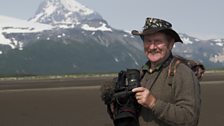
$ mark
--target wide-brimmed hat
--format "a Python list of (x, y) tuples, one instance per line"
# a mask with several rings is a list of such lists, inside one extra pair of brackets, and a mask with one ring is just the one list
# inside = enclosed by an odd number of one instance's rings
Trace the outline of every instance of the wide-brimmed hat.
[(143, 31), (140, 32), (136, 30), (133, 30), (132, 33), (134, 35), (138, 35), (142, 37), (140, 38), (143, 38), (145, 34), (146, 35), (152, 34), (158, 32), (164, 32), (168, 34), (174, 38), (175, 40), (175, 42), (179, 42), (183, 43), (183, 42), (177, 32), (172, 29), (172, 24), (166, 21), (161, 19), (153, 18), (148, 17), (147, 19), (146, 17), (146, 21), (145, 24), (143, 28)]

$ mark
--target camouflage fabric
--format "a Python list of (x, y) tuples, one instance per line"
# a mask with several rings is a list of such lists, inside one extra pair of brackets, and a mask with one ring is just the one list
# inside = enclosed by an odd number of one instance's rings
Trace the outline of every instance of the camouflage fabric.
[[(195, 75), (198, 79), (199, 81), (203, 79), (202, 78), (205, 72), (205, 68), (203, 64), (198, 61), (194, 60), (187, 59), (183, 57), (177, 55), (173, 56), (179, 61), (179, 63), (181, 62), (188, 66), (188, 67), (192, 69), (192, 70), (195, 74)], [(177, 62), (175, 66), (179, 65), (178, 64), (178, 62)], [(175, 69), (177, 68), (173, 68)], [(175, 71), (177, 70), (173, 70)]]
[(158, 28), (159, 27), (164, 28), (168, 28), (168, 29), (172, 27), (172, 24), (164, 20), (153, 18), (147, 18), (145, 24), (143, 28), (143, 32), (144, 31), (150, 28)]
[(172, 29), (172, 24), (164, 20), (155, 18), (148, 17), (147, 19), (146, 17), (145, 25), (143, 26), (143, 30), (144, 31), (140, 32), (136, 30), (133, 30), (132, 33), (134, 35), (140, 35), (142, 37), (145, 35), (154, 34), (152, 33), (160, 32), (164, 32), (169, 35), (173, 37), (175, 40), (175, 42), (181, 42), (182, 44), (182, 41), (178, 34)]

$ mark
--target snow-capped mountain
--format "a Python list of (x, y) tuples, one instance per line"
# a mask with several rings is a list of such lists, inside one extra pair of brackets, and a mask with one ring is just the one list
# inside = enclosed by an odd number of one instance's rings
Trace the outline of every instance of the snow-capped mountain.
[(108, 25), (104, 19), (96, 12), (86, 7), (78, 2), (74, 0), (45, 0), (39, 7), (34, 17), (29, 20), (32, 22), (37, 22), (41, 23), (48, 24), (62, 28), (67, 28), (82, 27), (83, 29), (90, 30), (107, 30), (111, 31), (110, 27)]
[(220, 39), (202, 40), (198, 39), (194, 37), (189, 36), (185, 34), (181, 34), (181, 37), (184, 42), (184, 44), (176, 43), (174, 50), (175, 53), (179, 55), (183, 56), (190, 59), (194, 59), (203, 63), (209, 68), (210, 67), (224, 67), (224, 39)]
[[(102, 17), (101, 15), (74, 0), (45, 0), (39, 7), (35, 15), (27, 21), (1, 16), (0, 17), (0, 74), (56, 74), (92, 72), (117, 72), (122, 69), (131, 68), (138, 68), (147, 61), (146, 60), (143, 51), (141, 38), (133, 36), (129, 33), (122, 30), (115, 29), (108, 24)], [(180, 35), (185, 44), (176, 43), (173, 51), (174, 53), (190, 59), (195, 59), (205, 64), (206, 67), (224, 67), (224, 39), (201, 40), (181, 33)]]
[(14, 18), (5, 16), (0, 16), (0, 44), (4, 45), (8, 45), (12, 48), (20, 47), (22, 46), (22, 42), (18, 41), (14, 38), (6, 38), (4, 34), (17, 33), (30, 33), (41, 32), (45, 30), (49, 30), (53, 28), (51, 25), (42, 24), (34, 22), (29, 22), (27, 21)]
[(40, 32), (39, 31), (26, 33), (22, 32), (14, 33), (16, 32), (9, 33), (9, 32), (1, 34), (11, 42), (14, 40), (18, 41), (20, 46), (16, 46), (12, 49), (10, 46), (4, 45), (0, 45), (0, 69), (2, 74), (16, 73), (29, 74), (57, 74), (66, 73), (89, 72), (110, 72), (117, 71), (124, 68), (135, 68), (140, 66), (145, 60), (143, 57), (144, 53), (142, 53), (142, 43), (138, 43), (138, 38), (136, 38), (129, 33), (119, 30), (114, 29), (108, 25), (108, 24), (99, 14), (75, 1), (71, 0), (45, 0), (40, 6), (34, 17), (30, 19), (28, 23), (33, 23), (44, 24), (51, 27)]

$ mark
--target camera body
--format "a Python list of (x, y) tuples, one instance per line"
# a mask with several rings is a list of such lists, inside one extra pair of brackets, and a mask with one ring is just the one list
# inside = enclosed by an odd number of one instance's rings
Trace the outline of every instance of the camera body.
[(127, 69), (127, 71), (123, 71), (119, 72), (115, 87), (114, 92), (114, 97), (119, 97), (123, 95), (131, 95), (133, 94), (131, 90), (134, 88), (139, 87), (140, 87), (140, 74), (139, 70), (135, 69)]
[[(138, 104), (136, 99), (135, 97), (135, 93), (132, 92), (132, 89), (140, 86), (140, 71), (136, 69), (128, 69), (125, 71), (120, 71), (118, 74), (118, 76), (115, 81), (111, 89), (111, 86), (107, 86), (110, 87), (110, 90), (104, 91), (103, 95), (102, 93), (102, 98), (107, 106), (108, 112), (110, 116), (113, 120), (115, 126), (127, 126), (138, 126), (138, 117), (140, 109), (140, 105)], [(104, 88), (107, 89), (109, 89), (108, 88)], [(110, 107), (113, 106), (112, 108)]]

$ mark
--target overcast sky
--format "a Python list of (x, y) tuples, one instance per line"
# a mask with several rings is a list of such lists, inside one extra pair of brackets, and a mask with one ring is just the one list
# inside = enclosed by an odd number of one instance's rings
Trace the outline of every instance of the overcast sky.
[[(101, 14), (104, 19), (108, 21), (111, 26), (118, 29), (129, 30), (136, 29), (141, 30), (144, 24), (146, 17), (154, 17), (161, 18), (167, 20), (172, 23), (175, 30), (180, 33), (185, 33), (189, 35), (197, 37), (201, 39), (220, 38), (224, 38), (224, 0), (75, 0), (94, 10)], [(27, 19), (33, 16), (39, 5), (43, 0), (0, 0), (0, 15), (8, 16), (23, 19)]]

